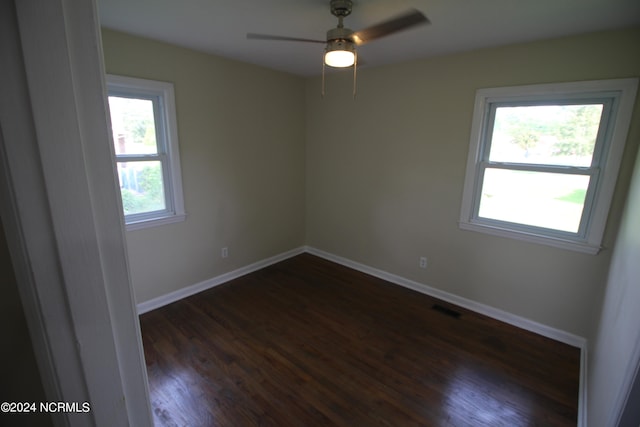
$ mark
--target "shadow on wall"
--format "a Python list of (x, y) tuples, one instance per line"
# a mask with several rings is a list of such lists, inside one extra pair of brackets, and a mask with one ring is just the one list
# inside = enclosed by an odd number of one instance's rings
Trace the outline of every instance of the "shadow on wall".
[[(6, 241), (4, 230), (0, 223), (0, 290), (0, 323), (2, 330), (3, 349), (0, 353), (0, 402), (34, 402), (38, 404), (46, 401), (28, 330)], [(54, 426), (49, 415), (40, 413), (4, 413), (0, 414), (0, 425), (20, 427), (45, 427)]]

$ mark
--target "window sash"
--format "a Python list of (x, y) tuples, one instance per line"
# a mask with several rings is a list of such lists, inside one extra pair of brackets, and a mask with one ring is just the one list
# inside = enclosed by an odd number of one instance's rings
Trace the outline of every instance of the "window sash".
[[(586, 242), (589, 223), (595, 198), (596, 188), (600, 174), (599, 168), (564, 167), (500, 163), (492, 162), (480, 162), (477, 169), (478, 176), (475, 182), (472, 217), (470, 222), (496, 227), (503, 227), (524, 232), (524, 233), (543, 234), (558, 238), (569, 239)], [(587, 176), (589, 180), (578, 229), (575, 233), (567, 231), (501, 220), (479, 216), (482, 191), (485, 182), (484, 177), (487, 169), (500, 169), (514, 171), (518, 171)]]
[(134, 230), (153, 226), (173, 223), (183, 221), (186, 216), (184, 211), (179, 154), (174, 92), (172, 83), (113, 75), (107, 75), (107, 82), (108, 96), (146, 100), (151, 101), (153, 108), (153, 116), (156, 138), (156, 153), (117, 154), (113, 151), (114, 159), (114, 171), (118, 168), (118, 164), (125, 162), (136, 162), (155, 161), (160, 162), (165, 209), (124, 215), (127, 230)]
[[(483, 124), (483, 130), (480, 155), (478, 159), (480, 161), (489, 162), (492, 144), (496, 112), (498, 108), (507, 107), (548, 106), (591, 105), (602, 105), (603, 107), (593, 153), (591, 167), (597, 166), (602, 163), (604, 150), (607, 138), (610, 136), (611, 126), (606, 126), (609, 124), (615, 99), (614, 94), (602, 94), (596, 97), (591, 96), (587, 98), (578, 95), (571, 97), (569, 96), (561, 98), (544, 98), (533, 101), (492, 101), (488, 102), (488, 113), (484, 119)], [(508, 163), (506, 162), (490, 162), (493, 163)], [(510, 164), (520, 164), (515, 161)], [(547, 165), (550, 166), (564, 166), (562, 165)], [(545, 164), (534, 164), (540, 166)], [(572, 165), (565, 165), (569, 167)]]
[[(108, 96), (132, 99), (138, 99), (147, 100), (152, 102), (156, 142), (157, 153), (167, 153), (167, 129), (165, 119), (165, 109), (162, 95), (150, 93), (141, 89), (140, 91), (134, 90), (126, 91), (115, 89), (110, 89), (108, 92)], [(122, 156), (117, 154), (116, 154), (116, 156)]]
[(156, 150), (158, 154), (115, 154), (117, 163), (131, 162), (160, 161), (164, 194), (164, 201), (165, 209), (155, 210), (131, 214), (125, 214), (125, 222), (139, 222), (175, 212), (175, 207), (173, 193), (173, 187), (170, 175), (167, 153), (167, 142), (166, 127), (164, 116), (163, 97), (157, 94), (147, 93), (143, 90), (130, 91), (114, 90), (109, 90), (109, 96), (133, 99), (142, 99), (152, 101), (155, 133)]
[(166, 215), (174, 213), (176, 209), (174, 202), (173, 192), (173, 188), (169, 171), (168, 162), (168, 158), (166, 154), (160, 154), (156, 155), (116, 155), (116, 164), (125, 163), (160, 162), (164, 197), (165, 209), (154, 210), (124, 215), (127, 223), (143, 221), (155, 218), (161, 215)]

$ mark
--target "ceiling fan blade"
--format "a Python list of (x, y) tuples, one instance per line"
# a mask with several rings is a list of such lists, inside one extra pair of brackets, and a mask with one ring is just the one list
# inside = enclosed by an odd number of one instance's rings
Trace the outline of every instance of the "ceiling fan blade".
[(251, 33), (247, 33), (247, 39), (261, 40), (280, 41), (289, 41), (302, 42), (319, 43), (326, 44), (326, 40), (319, 40), (300, 38), (281, 36), (261, 34)]
[(411, 28), (418, 25), (430, 23), (429, 19), (421, 12), (415, 9), (410, 9), (409, 11), (395, 17), (372, 26), (356, 32), (352, 36), (353, 40), (357, 45), (361, 45), (382, 37)]

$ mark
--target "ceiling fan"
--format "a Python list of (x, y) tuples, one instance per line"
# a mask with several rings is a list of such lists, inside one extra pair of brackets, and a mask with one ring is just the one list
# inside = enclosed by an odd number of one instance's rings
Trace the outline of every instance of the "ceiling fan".
[(344, 68), (354, 66), (354, 71), (357, 64), (357, 58), (356, 47), (386, 36), (399, 32), (418, 25), (431, 23), (422, 12), (415, 9), (411, 9), (402, 14), (359, 31), (353, 31), (343, 26), (343, 19), (351, 14), (353, 4), (352, 0), (330, 0), (330, 12), (339, 19), (337, 27), (329, 30), (326, 36), (326, 40), (317, 40), (311, 39), (251, 33), (246, 34), (248, 39), (304, 42), (326, 44), (324, 58), (324, 64), (331, 67)]

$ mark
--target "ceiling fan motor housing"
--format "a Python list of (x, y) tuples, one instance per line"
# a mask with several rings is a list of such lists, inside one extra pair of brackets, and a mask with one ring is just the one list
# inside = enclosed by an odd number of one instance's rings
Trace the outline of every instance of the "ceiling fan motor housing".
[(334, 28), (327, 31), (327, 41), (340, 40), (345, 40), (352, 41), (353, 30), (342, 27), (337, 27), (339, 28)]
[(355, 52), (355, 47), (353, 42), (349, 40), (341, 39), (336, 39), (328, 41), (325, 51), (329, 52), (334, 51), (344, 51)]

